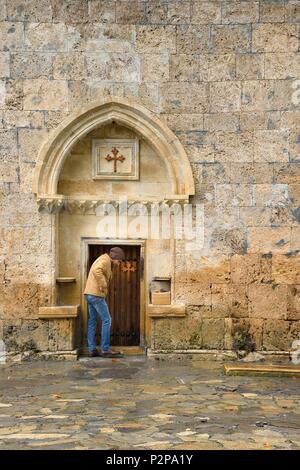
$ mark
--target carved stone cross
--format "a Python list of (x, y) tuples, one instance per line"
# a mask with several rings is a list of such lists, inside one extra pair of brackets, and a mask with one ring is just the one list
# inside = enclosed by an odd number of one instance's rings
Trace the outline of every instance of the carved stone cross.
[(119, 155), (118, 157), (119, 150), (115, 147), (113, 147), (111, 151), (113, 155), (114, 156), (112, 156), (108, 154), (105, 158), (108, 162), (113, 161), (114, 163), (114, 173), (118, 172), (117, 171), (117, 161), (124, 162), (126, 158), (122, 155)]

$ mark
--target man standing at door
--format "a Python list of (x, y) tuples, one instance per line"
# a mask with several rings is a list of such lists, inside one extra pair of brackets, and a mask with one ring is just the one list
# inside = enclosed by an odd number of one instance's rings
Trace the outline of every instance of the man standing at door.
[[(110, 249), (109, 254), (104, 254), (98, 257), (92, 265), (90, 269), (84, 293), (87, 301), (89, 314), (88, 323), (87, 340), (89, 353), (91, 357), (118, 357), (122, 356), (121, 352), (110, 350), (110, 338), (111, 318), (109, 310), (105, 299), (107, 295), (109, 282), (112, 275), (112, 268), (113, 264), (117, 264), (125, 258), (124, 251), (118, 247), (114, 247)], [(97, 351), (95, 337), (97, 324), (100, 318), (102, 322), (101, 337), (101, 352)]]

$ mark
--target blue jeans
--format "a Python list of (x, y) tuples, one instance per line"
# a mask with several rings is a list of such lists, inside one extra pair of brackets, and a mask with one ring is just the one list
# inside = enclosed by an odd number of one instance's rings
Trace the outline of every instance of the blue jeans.
[(110, 351), (110, 336), (111, 318), (107, 304), (105, 298), (97, 296), (87, 294), (85, 296), (88, 303), (88, 309), (89, 313), (87, 335), (88, 349), (90, 353), (96, 349), (96, 342), (95, 337), (97, 324), (100, 318), (102, 320), (101, 341), (101, 351)]

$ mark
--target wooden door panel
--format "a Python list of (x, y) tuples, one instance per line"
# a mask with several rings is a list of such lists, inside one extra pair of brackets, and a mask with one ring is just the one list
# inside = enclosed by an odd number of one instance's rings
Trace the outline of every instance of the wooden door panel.
[[(117, 265), (113, 265), (113, 273), (108, 292), (107, 301), (112, 319), (111, 336), (111, 345), (116, 346), (134, 346), (140, 344), (140, 250), (140, 246), (125, 246), (121, 246), (125, 253), (125, 260)], [(110, 248), (117, 245), (89, 245), (89, 261), (88, 270), (96, 258), (101, 255), (109, 252)], [(97, 328), (97, 344), (100, 344), (101, 326), (100, 321)]]

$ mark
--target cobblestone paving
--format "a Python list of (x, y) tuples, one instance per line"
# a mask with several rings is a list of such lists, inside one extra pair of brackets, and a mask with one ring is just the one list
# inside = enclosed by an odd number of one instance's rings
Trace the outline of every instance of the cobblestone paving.
[(232, 377), (224, 376), (221, 364), (204, 362), (170, 362), (144, 358), (106, 359), (82, 359), (78, 363), (59, 362), (30, 362), (12, 366), (0, 365), (0, 449), (194, 449), (287, 449), (300, 448), (300, 379), (277, 377)]

